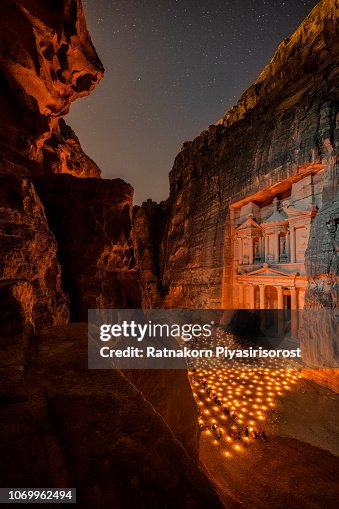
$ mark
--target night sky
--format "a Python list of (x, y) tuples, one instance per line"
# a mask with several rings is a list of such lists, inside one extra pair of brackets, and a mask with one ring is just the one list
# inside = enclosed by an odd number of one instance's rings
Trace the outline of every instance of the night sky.
[(94, 44), (106, 70), (104, 78), (91, 95), (74, 103), (66, 120), (78, 134), (84, 150), (99, 164), (105, 178), (121, 177), (134, 186), (136, 204), (150, 197), (157, 201), (168, 197), (168, 174), (172, 167), (174, 159), (184, 141), (192, 139), (211, 124), (215, 123), (237, 100), (245, 89), (253, 83), (264, 66), (268, 63), (279, 43), (291, 34), (318, 1), (312, 0), (83, 0), (89, 29)]

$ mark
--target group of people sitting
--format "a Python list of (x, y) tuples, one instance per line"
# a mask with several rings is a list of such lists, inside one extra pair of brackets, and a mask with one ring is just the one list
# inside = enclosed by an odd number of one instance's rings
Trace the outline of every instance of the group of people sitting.
[[(228, 431), (228, 437), (235, 440), (243, 441), (245, 446), (249, 445), (248, 444), (248, 440), (250, 437), (256, 440), (261, 439), (264, 443), (268, 440), (264, 430), (260, 431), (253, 429), (249, 430), (248, 426), (244, 426), (246, 427), (237, 429), (230, 428)], [(199, 384), (204, 388), (212, 401), (218, 406), (222, 406), (222, 402), (218, 396), (207, 384), (207, 380), (200, 376), (198, 379)], [(216, 440), (221, 440), (223, 436), (223, 430), (216, 425), (215, 423), (211, 426), (204, 424), (202, 421), (200, 424), (200, 430), (203, 431), (212, 430), (212, 431)], [(237, 414), (233, 412), (226, 406), (221, 411), (227, 416), (231, 418), (234, 423), (237, 419)], [(192, 378), (192, 383), (197, 383), (196, 378), (194, 375)], [(200, 410), (198, 410), (198, 416), (201, 420), (202, 414)]]

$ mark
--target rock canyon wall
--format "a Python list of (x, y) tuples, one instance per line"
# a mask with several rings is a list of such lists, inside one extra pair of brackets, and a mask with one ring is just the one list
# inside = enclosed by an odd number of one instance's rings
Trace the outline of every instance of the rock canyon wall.
[(43, 153), (50, 150), (51, 138), (55, 138), (59, 128), (59, 118), (67, 114), (72, 101), (89, 93), (103, 76), (103, 68), (90, 39), (80, 0), (59, 0), (50, 4), (40, 0), (5, 0), (1, 3), (2, 23), (0, 50), (0, 131), (1, 173), (13, 173), (28, 176), (50, 171), (44, 164)]
[[(163, 307), (213, 308), (234, 307), (234, 249), (235, 209), (254, 202), (265, 208), (276, 198), (282, 201), (294, 187), (310, 205), (307, 187), (299, 179), (307, 177), (317, 212), (310, 231), (305, 260), (307, 286), (305, 308), (336, 309), (338, 305), (338, 267), (337, 254), (339, 119), (338, 80), (338, 1), (322, 0), (292, 37), (282, 43), (272, 61), (230, 112), (191, 142), (184, 143), (170, 174), (170, 197), (163, 203), (146, 202), (142, 207), (133, 207), (133, 188), (119, 179), (101, 181), (98, 166), (84, 153), (74, 132), (62, 121), (72, 101), (89, 93), (103, 76), (103, 68), (88, 33), (80, 0), (61, 0), (51, 3), (40, 0), (3, 0), (0, 45), (0, 274), (1, 330), (0, 397), (3, 404), (0, 411), (3, 435), (0, 445), (6, 464), (7, 485), (12, 485), (19, 474), (25, 485), (61, 485), (79, 482), (85, 507), (95, 507), (96, 502), (124, 507), (121, 486), (131, 486), (129, 503), (138, 503), (151, 493), (155, 508), (164, 495), (174, 507), (221, 507), (210, 485), (193, 462), (198, 456), (198, 433), (195, 405), (185, 372), (156, 373), (93, 373), (87, 370), (86, 326), (67, 323), (86, 320), (89, 307)], [(310, 360), (321, 351), (334, 356), (336, 345), (319, 343), (320, 330), (315, 329), (314, 341), (309, 349)], [(316, 370), (318, 381), (333, 387), (334, 372)], [(21, 456), (23, 437), (30, 439), (31, 449)], [(94, 468), (89, 466), (92, 454), (96, 459)], [(333, 330), (332, 316), (326, 330)], [(310, 332), (303, 340), (309, 345)]]
[[(7, 279), (25, 278), (32, 284), (34, 304), (32, 318), (36, 331), (43, 326), (65, 323), (69, 320), (68, 301), (71, 309), (72, 320), (86, 320), (88, 307), (103, 306), (139, 307), (144, 304), (139, 282), (139, 273), (134, 258), (132, 239), (132, 188), (121, 181), (99, 181), (100, 169), (82, 150), (78, 138), (62, 118), (68, 111), (73, 100), (89, 94), (102, 77), (104, 71), (88, 33), (81, 2), (77, 0), (59, 1), (47, 6), (42, 0), (6, 1), (2, 2), (2, 24), (0, 62), (0, 139), (1, 219), (0, 278)], [(65, 175), (52, 175), (67, 173), (84, 179), (74, 179)], [(93, 176), (97, 180), (86, 180)]]
[[(338, 27), (338, 3), (324, 0), (317, 5), (291, 38), (284, 41), (255, 84), (245, 92), (235, 107), (216, 124), (211, 126), (193, 141), (184, 143), (170, 174), (170, 196), (168, 202), (168, 224), (162, 243), (164, 257), (161, 261), (161, 277), (166, 295), (164, 304), (172, 306), (197, 307), (232, 307), (232, 269), (234, 220), (231, 213), (231, 205), (245, 203), (251, 198), (258, 203), (264, 203), (277, 195), (283, 197), (287, 187), (302, 176), (312, 175), (312, 186), (317, 186), (317, 179), (324, 179), (320, 209), (338, 194), (339, 111), (338, 92), (339, 74), (337, 63), (339, 52)], [(307, 256), (311, 253), (314, 237), (312, 233)], [(316, 256), (325, 257), (320, 247)]]
[[(325, 309), (333, 311), (325, 315), (329, 321), (325, 327), (314, 312), (301, 328), (305, 358), (311, 367), (333, 368), (339, 365), (338, 349), (338, 272), (339, 114), (339, 70), (337, 65), (339, 53), (338, 1), (321, 0), (291, 37), (283, 41), (270, 62), (259, 76), (255, 84), (246, 90), (236, 105), (217, 122), (192, 141), (184, 143), (170, 174), (170, 196), (166, 203), (168, 220), (159, 251), (160, 277), (164, 294), (162, 305), (170, 307), (218, 308), (259, 307), (259, 288), (252, 290), (253, 298), (244, 307), (235, 284), (237, 271), (235, 262), (240, 256), (235, 240), (235, 231), (246, 219), (258, 221), (258, 214), (276, 200), (282, 208), (287, 197), (287, 214), (296, 212), (316, 215), (304, 248), (304, 273), (298, 282), (299, 286), (305, 285), (306, 293), (296, 290), (301, 295), (298, 304), (305, 309)], [(313, 374), (315, 379), (338, 389), (337, 369), (318, 370)], [(327, 343), (327, 355), (322, 357), (323, 343)], [(289, 272), (297, 271), (299, 267), (290, 263)], [(264, 257), (257, 262), (269, 262), (270, 253)], [(281, 270), (281, 260), (277, 257), (275, 268)], [(304, 373), (312, 377), (312, 370)], [(272, 275), (267, 268), (265, 276)]]
[(106, 180), (91, 178), (77, 178), (66, 174), (45, 176), (34, 180), (34, 184), (44, 206), (49, 225), (57, 241), (59, 258), (62, 268), (62, 277), (63, 285), (70, 298), (71, 319), (76, 322), (88, 320), (88, 309), (140, 308), (142, 301), (142, 290), (132, 242), (132, 214), (133, 188), (120, 179)]
[[(72, 101), (89, 93), (103, 76), (103, 68), (88, 33), (80, 0), (60, 0), (48, 3), (42, 0), (4, 0), (1, 5), (0, 64), (0, 347), (0, 416), (1, 426), (0, 449), (2, 484), (19, 486), (78, 486), (79, 507), (129, 507), (136, 504), (142, 507), (161, 507), (164, 497), (169, 507), (222, 507), (212, 485), (198, 468), (198, 428), (195, 405), (186, 372), (159, 373), (149, 379), (130, 376), (131, 382), (120, 371), (96, 373), (87, 369), (87, 326), (69, 325), (69, 321), (86, 321), (88, 308), (150, 307), (159, 301), (159, 273), (156, 254), (160, 239), (154, 233), (154, 225), (160, 224), (155, 212), (159, 210), (158, 205), (133, 209), (133, 188), (121, 180), (101, 180), (99, 167), (83, 152), (75, 134), (62, 118), (68, 111)], [(167, 383), (176, 389), (164, 395)], [(181, 407), (178, 413), (178, 393)]]

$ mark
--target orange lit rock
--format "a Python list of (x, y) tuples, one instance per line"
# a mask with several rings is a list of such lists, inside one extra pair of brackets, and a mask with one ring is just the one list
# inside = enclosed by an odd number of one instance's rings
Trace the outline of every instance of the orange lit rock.
[(59, 119), (59, 121), (54, 128), (52, 132), (52, 136), (46, 140), (42, 149), (43, 157), (43, 169), (44, 173), (69, 173), (79, 177), (101, 177), (101, 171), (93, 160), (83, 152), (79, 140), (72, 129), (67, 125), (63, 119)]
[(58, 117), (63, 116), (68, 112), (71, 102), (77, 98), (88, 94), (103, 75), (103, 69), (89, 36), (80, 0), (62, 0), (50, 5), (42, 0), (3, 0), (1, 7), (2, 24), (1, 39), (0, 73), (1, 77), (0, 94), (0, 147), (2, 155), (0, 173), (14, 173), (26, 176), (42, 172), (43, 145), (57, 127)]
[(36, 329), (50, 325), (67, 323), (69, 316), (67, 298), (61, 287), (61, 279), (60, 266), (57, 259), (57, 249), (55, 240), (49, 229), (43, 207), (32, 183), (27, 180), (9, 176), (0, 178), (0, 280), (27, 281), (32, 285), (27, 298), (31, 303), (31, 308), (32, 321)]
[(302, 376), (317, 383), (322, 386), (327, 387), (334, 392), (339, 393), (339, 369), (302, 369)]
[(170, 174), (170, 195), (167, 205), (167, 224), (164, 230), (159, 259), (161, 281), (165, 293), (164, 306), (207, 308), (233, 307), (234, 298), (234, 234), (235, 222), (229, 207), (236, 202), (245, 202), (248, 197), (256, 195), (260, 206), (277, 196), (282, 201), (287, 186), (295, 179), (312, 174), (312, 187), (320, 186), (319, 179), (323, 180), (319, 209), (338, 193), (338, 121), (338, 97), (339, 73), (337, 62), (339, 57), (338, 32), (338, 5), (329, 0), (323, 0), (317, 5), (291, 38), (280, 45), (270, 64), (264, 69), (257, 82), (245, 92), (237, 104), (217, 125), (213, 125), (192, 141), (184, 143)]

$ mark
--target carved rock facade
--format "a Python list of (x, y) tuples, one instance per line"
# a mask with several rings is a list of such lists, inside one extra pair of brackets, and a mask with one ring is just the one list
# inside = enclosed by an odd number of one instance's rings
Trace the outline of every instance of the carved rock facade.
[[(237, 308), (296, 307), (305, 309), (315, 307), (338, 308), (338, 251), (336, 240), (338, 225), (339, 160), (339, 105), (338, 96), (339, 74), (337, 63), (339, 57), (338, 2), (321, 0), (292, 36), (283, 42), (254, 85), (245, 92), (236, 105), (217, 124), (211, 126), (193, 141), (184, 143), (170, 174), (170, 196), (166, 203), (168, 220), (161, 244), (160, 266), (165, 306), (201, 308)], [(332, 358), (332, 367), (339, 361), (335, 354)], [(323, 340), (334, 343), (331, 335)], [(279, 208), (273, 211), (273, 200)]]
[[(211, 126), (192, 142), (185, 143), (177, 157), (170, 175), (170, 196), (168, 202), (168, 224), (162, 243), (164, 255), (161, 277), (166, 294), (165, 303), (175, 306), (202, 307), (234, 307), (237, 297), (234, 281), (234, 259), (236, 236), (235, 228), (247, 219), (245, 213), (255, 215), (255, 210), (266, 209), (267, 225), (263, 217), (260, 228), (267, 231), (263, 233), (258, 256), (253, 249), (259, 251), (258, 243), (246, 252), (247, 259), (243, 265), (250, 265), (256, 255), (259, 263), (279, 264), (284, 262), (283, 256), (288, 256), (289, 263), (298, 263), (297, 256), (304, 258), (305, 249), (312, 240), (309, 234), (309, 228), (317, 210), (321, 210), (332, 196), (338, 194), (338, 178), (339, 126), (339, 108), (337, 91), (339, 75), (336, 63), (339, 52), (337, 19), (339, 7), (328, 0), (324, 0), (317, 5), (291, 38), (281, 44), (271, 62), (259, 77), (257, 83), (246, 92), (235, 107), (215, 126)], [(273, 212), (272, 203), (275, 198), (282, 204), (288, 197), (291, 203), (284, 213), (283, 224), (274, 226), (268, 214)], [(293, 227), (290, 235), (298, 235), (299, 224), (291, 224), (302, 220), (308, 232), (294, 244), (293, 251), (300, 246), (302, 253), (285, 253), (280, 251), (290, 246), (289, 225)], [(282, 228), (273, 239), (275, 226)], [(265, 236), (269, 243), (265, 255)]]

